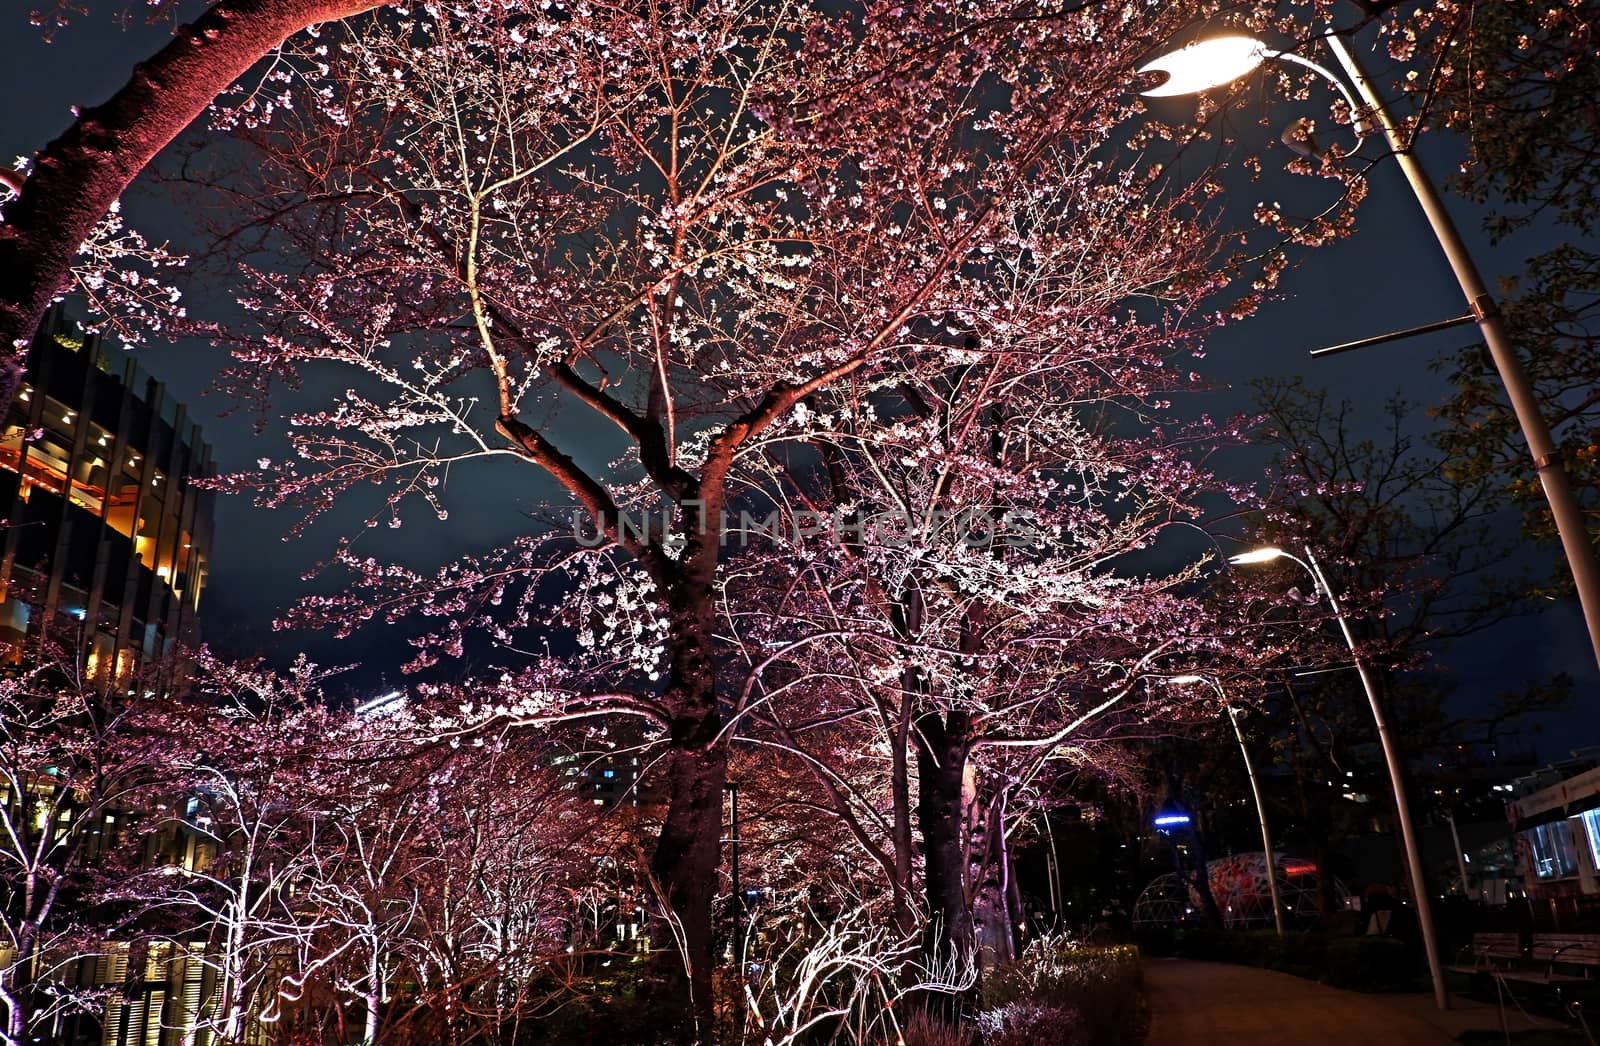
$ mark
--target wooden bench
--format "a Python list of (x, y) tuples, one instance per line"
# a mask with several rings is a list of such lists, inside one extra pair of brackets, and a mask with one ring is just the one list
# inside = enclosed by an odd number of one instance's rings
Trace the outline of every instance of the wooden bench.
[(1474, 989), (1492, 981), (1501, 1016), (1502, 1030), (1505, 1026), (1507, 1001), (1522, 1005), (1513, 988), (1526, 985), (1528, 994), (1542, 996), (1549, 992), (1555, 1003), (1570, 1017), (1584, 1021), (1583, 1002), (1593, 996), (1600, 979), (1591, 975), (1591, 971), (1600, 967), (1600, 934), (1534, 934), (1529, 948), (1523, 950), (1518, 932), (1475, 933), (1469, 949), (1473, 958), (1472, 964), (1454, 964), (1446, 969), (1472, 976)]
[[(1540, 981), (1553, 984), (1591, 981), (1591, 971), (1600, 966), (1600, 934), (1534, 934), (1529, 952), (1530, 960), (1545, 967)], [(1576, 968), (1579, 972), (1573, 973), (1558, 971), (1558, 967)], [(1534, 977), (1524, 977), (1518, 979), (1534, 979)]]
[(1474, 933), (1469, 949), (1473, 960), (1471, 964), (1458, 963), (1449, 967), (1451, 971), (1470, 974), (1503, 973), (1509, 970), (1514, 963), (1524, 958), (1524, 952), (1519, 934), (1515, 932)]

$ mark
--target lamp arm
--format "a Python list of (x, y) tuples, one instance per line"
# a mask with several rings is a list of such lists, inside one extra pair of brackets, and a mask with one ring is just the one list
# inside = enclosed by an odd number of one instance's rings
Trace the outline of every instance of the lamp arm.
[[(1299, 565), (1308, 573), (1312, 580), (1315, 594), (1326, 594), (1329, 598), (1330, 602), (1334, 602), (1333, 594), (1321, 572), (1314, 564), (1314, 558), (1309, 548), (1305, 549), (1307, 557), (1311, 559), (1311, 563), (1285, 550), (1279, 550), (1280, 557), (1290, 559)], [(1335, 613), (1340, 611), (1335, 601), (1333, 609)]]
[(1326, 67), (1292, 52), (1286, 51), (1266, 51), (1263, 57), (1297, 65), (1312, 71), (1320, 76), (1335, 88), (1346, 102), (1351, 111), (1352, 127), (1358, 138), (1364, 139), (1372, 129), (1370, 123), (1364, 116), (1366, 109), (1357, 99), (1351, 90), (1339, 77)]

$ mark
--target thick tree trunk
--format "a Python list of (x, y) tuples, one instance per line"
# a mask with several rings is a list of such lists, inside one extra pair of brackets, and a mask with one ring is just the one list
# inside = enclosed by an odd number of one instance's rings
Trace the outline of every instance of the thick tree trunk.
[(34, 987), (28, 974), (34, 963), (20, 957), (29, 951), (25, 949), (12, 959), (12, 967), (0, 980), (0, 994), (7, 1002), (5, 1043), (9, 1046), (20, 1046), (27, 1041), (27, 1032), (31, 1017)]
[(681, 1031), (701, 1041), (711, 1034), (715, 956), (712, 916), (720, 866), (723, 796), (727, 775), (727, 741), (722, 735), (723, 719), (717, 707), (712, 643), (713, 607), (710, 586), (689, 581), (668, 596), (675, 640), (670, 666), (672, 682), (663, 700), (672, 713), (665, 778), (669, 805), (650, 867), (663, 892), (673, 924), (669, 934), (683, 954), (688, 980), (687, 1006), (694, 1028)]
[(968, 809), (969, 823), (967, 876), (974, 931), (974, 944), (979, 970), (986, 972), (1014, 959), (1016, 936), (1010, 902), (1011, 874), (1004, 822), (1004, 790), (991, 781), (975, 782), (970, 787)]
[(132, 179), (221, 92), (294, 32), (317, 23), (350, 16), (382, 6), (388, 0), (221, 0), (148, 60), (135, 66), (130, 81), (106, 102), (84, 111), (68, 131), (37, 154), (18, 197), (6, 205), (0, 232), (0, 413), (9, 408), (22, 372), (26, 349), (52, 299), (66, 284), (74, 254)]
[(962, 711), (936, 712), (920, 714), (915, 723), (919, 791), (918, 818), (924, 853), (924, 888), (930, 919), (926, 949), (939, 963), (961, 963), (972, 955), (974, 930), (966, 894), (966, 865), (963, 835), (964, 820), (963, 783), (971, 742), (970, 718)]
[(917, 916), (911, 902), (915, 848), (910, 785), (911, 761), (911, 728), (914, 690), (908, 689), (903, 693), (895, 728), (892, 750), (893, 848), (893, 908), (896, 925), (901, 932), (908, 935), (915, 931)]
[(1013, 935), (1012, 939), (1013, 955), (1020, 956), (1028, 939), (1029, 922), (1016, 876), (1012, 872), (1009, 862), (1009, 840), (1002, 836), (1007, 872), (1007, 887), (1006, 896)]
[[(16, 932), (16, 951), (10, 958), (11, 966), (4, 979), (4, 995), (10, 1002), (7, 1015), (6, 1031), (8, 1039), (18, 1044), (27, 1042), (39, 1001), (39, 987), (36, 981), (39, 947), (44, 925), (53, 906), (55, 890), (49, 887), (41, 888), (41, 875), (31, 869), (26, 876), (23, 894), (23, 911), (28, 914)], [(40, 892), (45, 895), (41, 905)]]
[[(911, 904), (915, 850), (910, 787), (912, 728), (918, 705), (927, 689), (927, 681), (921, 668), (911, 664), (902, 671), (900, 698), (892, 724), (884, 724), (893, 735), (892, 764), (894, 910), (897, 927), (907, 935), (915, 931), (917, 916)], [(894, 604), (893, 622), (897, 635), (908, 641), (922, 629), (923, 602), (919, 592), (913, 588), (902, 593)]]

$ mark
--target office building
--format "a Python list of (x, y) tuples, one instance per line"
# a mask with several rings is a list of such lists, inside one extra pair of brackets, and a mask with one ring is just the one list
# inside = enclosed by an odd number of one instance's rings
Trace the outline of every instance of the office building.
[(78, 329), (57, 309), (30, 348), (27, 370), (0, 437), (0, 641), (15, 648), (22, 637), (48, 627), (57, 638), (78, 643), (91, 674), (114, 673), (121, 679), (137, 665), (164, 655), (175, 641), (195, 639), (195, 616), (205, 584), (212, 531), (211, 496), (193, 483), (211, 470), (210, 450), (178, 404), (125, 353)]

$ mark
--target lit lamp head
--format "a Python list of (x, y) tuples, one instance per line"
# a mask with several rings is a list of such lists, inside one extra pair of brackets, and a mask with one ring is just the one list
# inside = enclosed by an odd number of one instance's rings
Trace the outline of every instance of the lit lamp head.
[(1227, 35), (1196, 42), (1150, 61), (1136, 71), (1141, 74), (1167, 73), (1167, 80), (1141, 94), (1148, 97), (1174, 97), (1199, 93), (1225, 85), (1252, 72), (1273, 54), (1263, 42), (1247, 36)]
[(355, 716), (362, 719), (369, 719), (387, 715), (397, 712), (404, 708), (406, 704), (406, 697), (403, 691), (393, 691), (367, 701), (355, 707), (354, 712)]
[(1171, 677), (1167, 680), (1168, 685), (1179, 686), (1192, 685), (1206, 681), (1206, 677), (1196, 674), (1182, 674)]
[(1234, 565), (1250, 565), (1271, 562), (1287, 555), (1283, 550), (1275, 547), (1265, 547), (1252, 550), (1229, 557), (1228, 562)]

